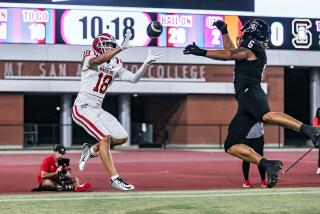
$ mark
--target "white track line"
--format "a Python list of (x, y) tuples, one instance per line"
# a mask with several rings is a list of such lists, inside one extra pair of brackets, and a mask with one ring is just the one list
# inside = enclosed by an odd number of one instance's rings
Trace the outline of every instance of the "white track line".
[(154, 195), (156, 194), (150, 195), (151, 194), (143, 195), (136, 195), (132, 194), (132, 195), (128, 194), (121, 196), (101, 196), (79, 197), (68, 197), (50, 198), (49, 194), (47, 198), (10, 198), (0, 199), (0, 203), (5, 202), (19, 202), (42, 201), (64, 201), (85, 200), (118, 199), (124, 199), (147, 198), (179, 198), (202, 197), (215, 197), (250, 196), (259, 196), (282, 195), (293, 195), (298, 194), (302, 195), (307, 194), (320, 194), (320, 190), (304, 191), (281, 192), (254, 192), (224, 193), (226, 192), (220, 193), (214, 193), (190, 194), (165, 194), (161, 193), (160, 195)]

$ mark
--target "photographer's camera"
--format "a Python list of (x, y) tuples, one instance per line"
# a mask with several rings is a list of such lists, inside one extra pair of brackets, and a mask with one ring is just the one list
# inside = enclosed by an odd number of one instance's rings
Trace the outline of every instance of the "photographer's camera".
[(59, 158), (58, 161), (58, 166), (62, 168), (60, 169), (62, 170), (58, 171), (58, 187), (60, 187), (56, 190), (61, 191), (74, 191), (75, 189), (75, 188), (70, 177), (67, 176), (68, 172), (71, 172), (71, 168), (69, 167), (70, 159), (66, 158)]

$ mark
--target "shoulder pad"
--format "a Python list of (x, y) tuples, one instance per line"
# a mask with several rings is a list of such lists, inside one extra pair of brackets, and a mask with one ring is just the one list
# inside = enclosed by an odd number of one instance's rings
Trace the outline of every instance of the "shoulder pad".
[(122, 64), (122, 60), (120, 58), (116, 57), (114, 57), (115, 63), (116, 64)]
[(240, 44), (240, 47), (244, 47), (250, 49), (255, 52), (256, 51), (260, 50), (264, 50), (264, 48), (262, 42), (256, 39), (247, 39), (243, 40)]
[(92, 49), (88, 49), (84, 51), (82, 55), (82, 61), (86, 60), (84, 59), (90, 56), (95, 57), (99, 55)]

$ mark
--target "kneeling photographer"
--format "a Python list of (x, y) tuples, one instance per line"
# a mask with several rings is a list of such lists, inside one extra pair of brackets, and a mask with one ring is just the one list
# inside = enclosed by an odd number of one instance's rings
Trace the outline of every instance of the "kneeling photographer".
[(69, 166), (69, 159), (62, 157), (65, 155), (66, 151), (65, 147), (61, 145), (57, 145), (53, 150), (53, 154), (43, 160), (38, 174), (38, 178), (39, 190), (69, 191), (74, 191), (79, 192), (87, 190), (91, 188), (91, 184), (89, 183), (80, 184), (77, 177), (71, 175), (71, 169)]

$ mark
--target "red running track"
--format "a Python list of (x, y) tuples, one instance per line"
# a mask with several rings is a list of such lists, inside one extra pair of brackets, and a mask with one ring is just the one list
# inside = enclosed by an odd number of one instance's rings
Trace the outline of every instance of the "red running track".
[[(136, 186), (136, 191), (169, 190), (219, 189), (232, 188), (241, 188), (243, 180), (241, 169), (242, 161), (221, 151), (210, 150), (212, 151), (156, 150), (138, 150), (136, 151), (117, 151), (113, 152), (113, 156), (116, 167), (120, 175)], [(12, 154), (2, 153), (0, 156), (0, 194), (17, 193), (30, 193), (31, 189), (37, 186), (36, 179), (40, 164), (43, 158), (50, 154)], [(295, 166), (285, 175), (280, 174), (280, 180), (277, 187), (307, 187), (320, 186), (320, 176), (316, 175), (318, 152), (314, 150), (309, 154)], [(88, 182), (92, 183), (93, 187), (90, 191), (110, 191), (109, 180), (98, 157), (89, 161), (84, 172), (78, 171), (77, 162), (80, 154), (68, 154), (65, 156), (71, 158), (71, 166), (73, 170), (73, 175), (78, 176), (81, 182)], [(265, 157), (269, 159), (282, 159), (285, 169), (303, 154), (307, 149), (299, 151), (265, 151)], [(257, 167), (252, 165), (250, 174), (252, 182), (255, 188), (260, 188), (260, 180)]]

